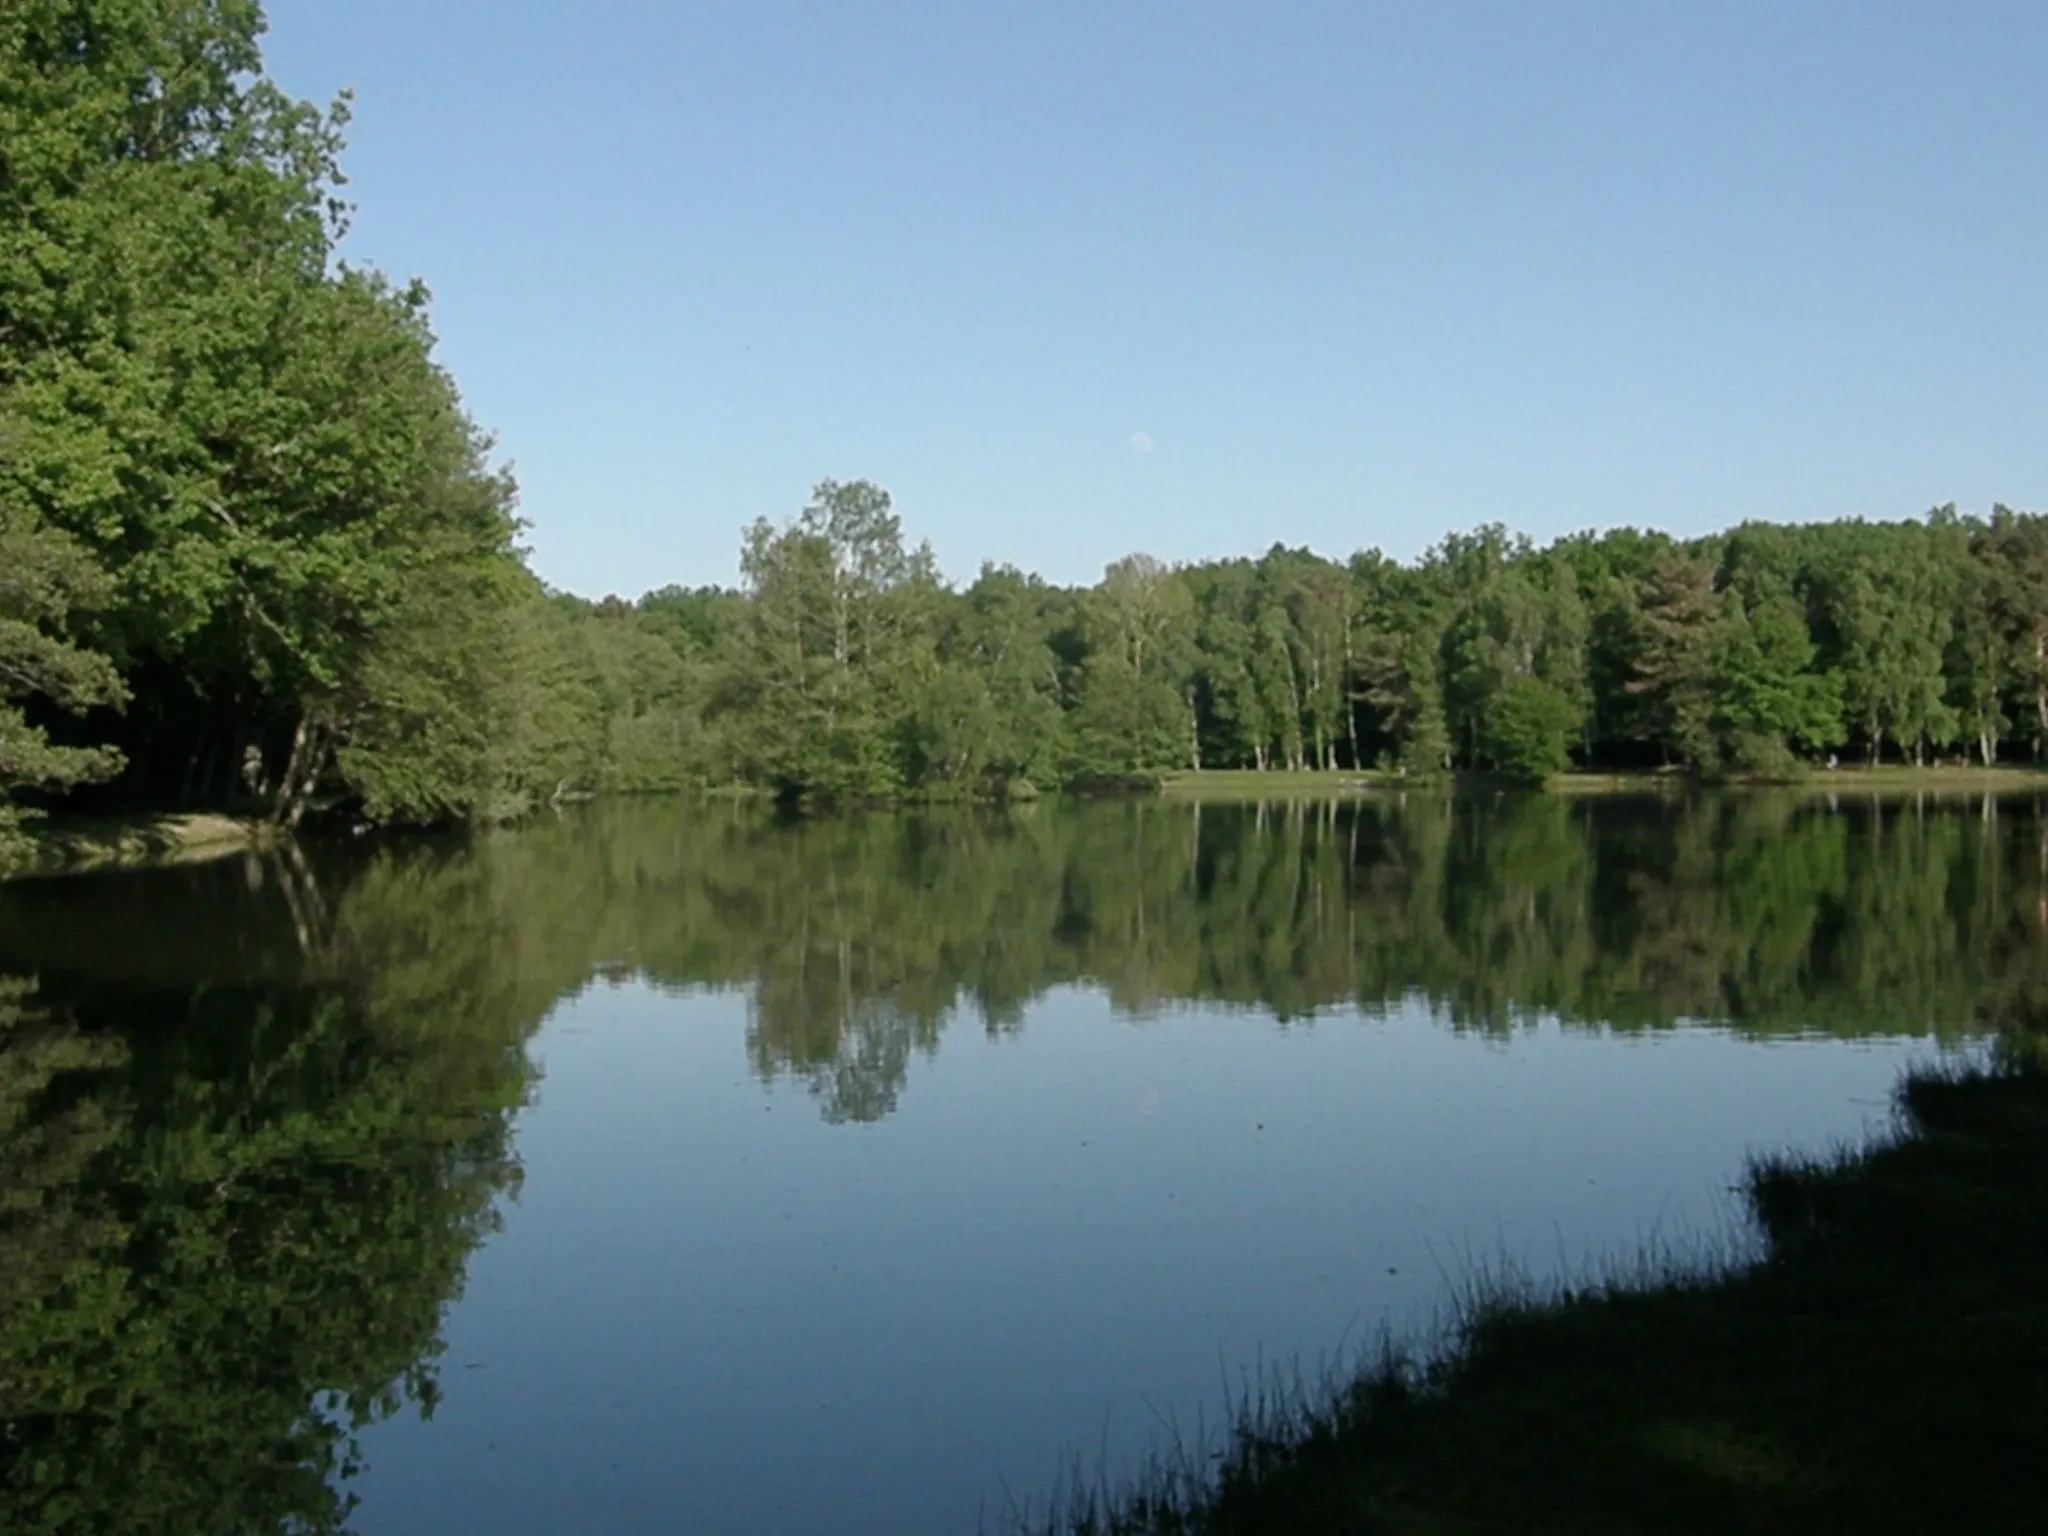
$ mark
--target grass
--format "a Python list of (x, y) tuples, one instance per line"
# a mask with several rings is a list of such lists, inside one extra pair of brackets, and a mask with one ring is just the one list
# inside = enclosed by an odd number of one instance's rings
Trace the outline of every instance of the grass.
[(1555, 776), (1545, 782), (1544, 789), (1549, 792), (1567, 794), (1647, 793), (1678, 793), (1698, 782), (1694, 777), (1679, 770), (1610, 771), (1575, 771)]
[[(1813, 794), (2007, 793), (2048, 791), (2048, 769), (2015, 765), (1988, 767), (1937, 763), (1919, 768), (1906, 765), (1815, 767), (1795, 782), (1732, 780), (1724, 788), (1778, 788)], [(1159, 779), (1159, 792), (1172, 798), (1243, 802), (1297, 798), (1335, 798), (1393, 788), (1420, 787), (1425, 783), (1382, 770), (1275, 771), (1228, 769), (1172, 772)], [(1679, 791), (1698, 782), (1679, 769), (1632, 771), (1572, 771), (1552, 777), (1542, 787), (1559, 794), (1668, 793)], [(1498, 775), (1461, 772), (1437, 783), (1468, 790), (1506, 787), (1510, 781)]]
[(201, 861), (264, 846), (275, 831), (265, 820), (209, 814), (114, 817), (52, 817), (28, 822), (19, 829), (21, 846), (0, 863), (0, 879), (111, 868), (140, 867)]
[(1045, 1517), (1018, 1526), (1063, 1536), (1345, 1536), (1504, 1533), (2048, 1532), (2048, 1066), (2015, 1054), (1993, 1069), (1914, 1075), (1901, 1086), (1895, 1138), (1831, 1158), (1758, 1161), (1743, 1185), (1762, 1232), (1761, 1256), (1706, 1265), (1653, 1253), (1632, 1271), (1547, 1295), (1500, 1276), (1477, 1282), (1460, 1298), (1443, 1347), (1417, 1354), (1387, 1344), (1343, 1381), (1269, 1383), (1241, 1400), (1221, 1451), (1180, 1448), (1122, 1490), (1076, 1482)]
[(1183, 771), (1165, 774), (1159, 782), (1160, 793), (1176, 797), (1249, 801), (1295, 797), (1325, 798), (1399, 786), (1404, 782), (1399, 776), (1382, 770), (1290, 771), (1225, 770)]
[(1802, 787), (1843, 792), (1909, 792), (1918, 791), (2011, 792), (2048, 790), (2048, 769), (2019, 765), (1982, 766), (1950, 763), (1915, 768), (1910, 765), (1883, 765), (1873, 768), (1862, 765), (1844, 765), (1832, 770), (1816, 767)]

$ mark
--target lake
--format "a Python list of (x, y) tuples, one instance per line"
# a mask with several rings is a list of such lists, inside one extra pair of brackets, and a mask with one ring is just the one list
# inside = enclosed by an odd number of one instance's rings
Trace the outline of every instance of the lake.
[(1487, 1275), (1582, 1278), (1652, 1251), (1709, 1257), (1743, 1250), (1738, 1184), (1750, 1153), (1853, 1142), (1888, 1124), (1890, 1090), (1906, 1065), (1970, 1047), (1983, 1021), (2048, 978), (2048, 823), (2034, 800), (1395, 796), (1231, 807), (1130, 800), (782, 821), (752, 804), (601, 803), (475, 839), (343, 838), (278, 856), (0, 887), (0, 1338), (0, 1474), (9, 1530), (56, 1532), (919, 1532), (995, 1530), (1073, 1471), (1119, 1479), (1163, 1447), (1198, 1445), (1247, 1383), (1342, 1362), (1381, 1334), (1426, 1335), (1458, 1290)]

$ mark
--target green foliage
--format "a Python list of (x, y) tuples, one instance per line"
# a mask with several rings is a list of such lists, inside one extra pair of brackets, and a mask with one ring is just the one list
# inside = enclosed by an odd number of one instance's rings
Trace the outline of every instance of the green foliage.
[[(105, 598), (107, 584), (96, 566), (65, 535), (40, 527), (0, 505), (0, 636), (0, 795), (25, 787), (60, 789), (109, 776), (119, 768), (119, 755), (105, 748), (59, 746), (25, 716), (21, 704), (32, 699), (71, 713), (122, 704), (127, 690), (110, 659), (77, 643), (69, 633), (76, 612)], [(8, 837), (12, 824), (4, 800), (0, 800), (0, 843)]]
[(1815, 751), (1841, 740), (1841, 703), (1837, 677), (1809, 671), (1814, 652), (1802, 615), (1788, 598), (1762, 600), (1751, 615), (1738, 599), (1730, 603), (1721, 622), (1714, 681), (1717, 696), (1715, 762), (1742, 772), (1778, 777), (1793, 769), (1790, 745)]
[[(1140, 555), (1115, 563), (1095, 588), (1065, 592), (1009, 569), (988, 568), (963, 592), (941, 582), (926, 551), (909, 552), (887, 495), (867, 482), (823, 482), (808, 510), (783, 528), (762, 522), (747, 536), (745, 592), (658, 593), (637, 605), (553, 600), (562, 629), (502, 685), (526, 699), (505, 728), (555, 744), (511, 754), (494, 779), (502, 803), (519, 804), (519, 786), (659, 790), (745, 781), (803, 801), (995, 798), (1049, 784), (1143, 784), (1168, 771), (1247, 768), (1300, 774), (1386, 765), (1415, 780), (1461, 764), (1537, 781), (1570, 766), (1681, 764), (1702, 775), (1789, 779), (1841, 744), (1922, 760), (1967, 735), (1986, 763), (2037, 702), (2030, 645), (2048, 655), (2048, 626), (2032, 627), (2025, 549), (2038, 520), (2004, 512), (1988, 527), (1939, 511), (1922, 524), (1745, 529), (1691, 546), (1627, 530), (1538, 549), (1496, 527), (1449, 539), (1414, 569), (1362, 554), (1343, 566), (1279, 545), (1260, 558), (1174, 568)], [(477, 801), (414, 794), (431, 813), (477, 815)], [(396, 675), (379, 689), (401, 699), (410, 690)], [(459, 652), (454, 625), (434, 652)], [(462, 698), (495, 697), (478, 682)]]
[(18, 576), (0, 589), (0, 795), (63, 797), (80, 808), (264, 810), (290, 824), (315, 807), (388, 822), (496, 821), (572, 795), (750, 785), (800, 803), (979, 798), (1209, 768), (1328, 772), (1384, 765), (1424, 778), (1456, 766), (1537, 777), (1564, 764), (1778, 775), (1833, 747), (1920, 762), (1965, 743), (1988, 765), (2023, 743), (2048, 758), (2048, 531), (2041, 517), (1999, 508), (1984, 522), (1939, 507), (1916, 523), (1739, 528), (1691, 543), (1626, 528), (1539, 548), (1496, 523), (1447, 536), (1414, 567), (1274, 545), (1259, 557), (1176, 567), (1133, 554), (1082, 591), (995, 569), (956, 592), (906, 536), (887, 491), (865, 480), (824, 480), (794, 519), (746, 531), (740, 587), (590, 602), (541, 590), (516, 551), (516, 494), (435, 358), (426, 291), (338, 261), (346, 100), (324, 109), (286, 97), (262, 72), (262, 8), (248, 0), (29, 0), (0, 20), (0, 554)]
[(885, 797), (906, 787), (905, 766), (891, 751), (892, 744), (916, 739), (914, 681), (936, 636), (929, 551), (908, 554), (888, 494), (865, 480), (843, 484), (829, 480), (819, 483), (811, 504), (795, 522), (780, 530), (762, 520), (749, 530), (741, 564), (749, 587), (748, 625), (735, 657), (734, 677), (743, 749), (752, 776), (788, 797), (839, 800)]
[(1501, 686), (1488, 709), (1485, 725), (1487, 754), (1502, 771), (1534, 784), (1564, 770), (1569, 764), (1569, 741), (1580, 715), (1570, 699), (1554, 685), (1536, 676), (1524, 675), (1511, 678)]
[(1713, 728), (1715, 681), (1715, 638), (1725, 598), (1714, 588), (1714, 571), (1707, 562), (1670, 549), (1645, 572), (1632, 613), (1617, 621), (1627, 629), (1614, 648), (1626, 657), (1624, 689), (1642, 702), (1630, 718), (1642, 735), (1694, 768), (1709, 766), (1719, 759)]
[[(1111, 565), (1083, 608), (1082, 628), (1088, 644), (1073, 717), (1070, 777), (1085, 781), (1112, 781), (1195, 764), (1197, 723), (1192, 704), (1191, 664), (1194, 623), (1192, 596), (1177, 574), (1149, 556), (1132, 555)], [(1271, 642), (1282, 666), (1292, 668), (1283, 637)]]
[[(324, 112), (284, 96), (261, 72), (261, 7), (227, 0), (41, 0), (10, 8), (0, 27), (0, 116), (8, 149), (0, 200), (0, 494), (9, 541), (36, 540), (67, 573), (20, 616), (47, 635), (62, 630), (60, 608), (93, 607), (83, 638), (110, 659), (149, 708), (122, 721), (90, 720), (126, 757), (125, 795), (150, 802), (191, 797), (203, 761), (209, 799), (261, 796), (292, 821), (316, 793), (362, 800), (373, 812), (418, 817), (470, 813), (494, 794), (473, 739), (490, 731), (493, 701), (470, 686), (513, 570), (511, 486), (484, 466), (485, 446), (432, 357), (424, 291), (335, 265), (332, 251), (347, 211), (337, 195), (344, 103)], [(69, 679), (33, 669), (21, 690), (60, 709), (115, 702), (122, 686), (102, 663), (88, 675), (71, 663)], [(72, 756), (73, 778), (105, 775), (115, 757)]]

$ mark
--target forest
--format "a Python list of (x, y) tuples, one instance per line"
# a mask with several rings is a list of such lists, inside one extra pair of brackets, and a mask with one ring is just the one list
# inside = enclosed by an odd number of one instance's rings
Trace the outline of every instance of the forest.
[(1448, 536), (1412, 564), (1367, 551), (1341, 561), (1275, 543), (1264, 555), (1174, 566), (1134, 553), (1079, 590), (991, 564), (963, 588), (943, 579), (931, 548), (910, 543), (887, 492), (864, 480), (825, 480), (787, 522), (757, 521), (742, 534), (739, 585), (590, 600), (550, 590), (527, 565), (513, 484), (435, 357), (427, 290), (343, 260), (345, 98), (323, 109), (290, 97), (263, 73), (256, 0), (27, 0), (0, 19), (0, 794), (14, 808), (244, 810), (296, 826), (309, 812), (400, 824), (507, 819), (563, 795), (747, 785), (795, 801), (1000, 798), (1060, 787), (1146, 783), (1174, 770), (1388, 771), (1414, 779), (1474, 769), (1536, 781), (1570, 768), (1676, 767), (1707, 777), (1788, 777), (1812, 761), (2048, 758), (2048, 517), (1998, 507), (1983, 519), (1941, 507), (1914, 521), (1741, 525), (1700, 540), (1621, 528), (1537, 545), (1495, 523)]

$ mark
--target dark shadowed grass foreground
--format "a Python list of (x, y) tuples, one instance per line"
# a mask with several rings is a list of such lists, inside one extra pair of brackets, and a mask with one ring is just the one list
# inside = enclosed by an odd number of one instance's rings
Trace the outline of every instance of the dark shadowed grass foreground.
[(1266, 1390), (1246, 1398), (1222, 1456), (1170, 1456), (1124, 1492), (1078, 1487), (1033, 1529), (1076, 1536), (1368, 1533), (2048, 1532), (2048, 1064), (2035, 1041), (1979, 1071), (1915, 1074), (1899, 1088), (1900, 1134), (1882, 1144), (1826, 1160), (1774, 1159), (1751, 1167), (1746, 1190), (1768, 1246), (1757, 1263), (1688, 1274), (1677, 1266), (1538, 1299), (1503, 1299), (1497, 1290), (1464, 1305), (1450, 1345), (1429, 1362), (1389, 1348), (1350, 1382)]

